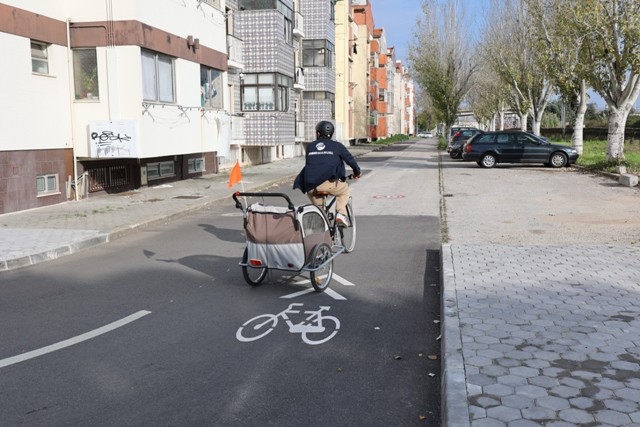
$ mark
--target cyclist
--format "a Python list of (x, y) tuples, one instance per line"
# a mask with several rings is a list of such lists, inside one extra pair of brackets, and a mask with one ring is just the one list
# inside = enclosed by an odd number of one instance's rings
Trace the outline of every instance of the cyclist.
[(346, 181), (345, 163), (351, 167), (354, 178), (359, 178), (361, 174), (360, 168), (354, 157), (343, 144), (331, 139), (334, 133), (334, 125), (328, 121), (320, 121), (316, 127), (317, 140), (309, 144), (306, 149), (305, 166), (295, 179), (293, 188), (298, 189), (307, 194), (312, 203), (318, 206), (322, 205), (322, 198), (314, 195), (315, 191), (326, 192), (336, 197), (336, 221), (339, 227), (349, 227), (345, 209), (349, 199), (349, 187)]

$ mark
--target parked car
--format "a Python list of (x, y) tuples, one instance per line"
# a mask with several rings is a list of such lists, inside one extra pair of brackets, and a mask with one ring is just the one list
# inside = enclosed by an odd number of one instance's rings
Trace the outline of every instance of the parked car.
[(429, 138), (433, 137), (432, 133), (430, 132), (421, 132), (417, 134), (418, 137), (425, 138)]
[(451, 143), (455, 134), (459, 131), (461, 130), (470, 129), (474, 129), (473, 127), (469, 126), (453, 126), (450, 128), (450, 132), (448, 138), (448, 142)]
[(482, 132), (481, 130), (473, 128), (468, 129), (462, 129), (457, 131), (453, 136), (451, 143), (448, 145), (447, 150), (451, 158), (458, 159), (462, 159), (462, 149), (464, 144), (468, 139), (477, 134)]
[(579, 156), (575, 148), (569, 146), (552, 144), (528, 132), (522, 131), (498, 131), (494, 132), (485, 132), (477, 134), (465, 143), (462, 155), (463, 159), (469, 161), (476, 161), (480, 167), (490, 168), (499, 163), (538, 163), (557, 168), (567, 166), (576, 162)]

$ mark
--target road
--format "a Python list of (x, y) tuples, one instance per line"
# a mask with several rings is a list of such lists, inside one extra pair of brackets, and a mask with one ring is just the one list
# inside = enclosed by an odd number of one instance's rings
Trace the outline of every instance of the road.
[[(398, 144), (359, 159), (365, 176), (352, 185), (358, 228), (356, 252), (337, 257), (329, 293), (303, 292), (309, 288), (304, 278), (275, 273), (257, 288), (245, 284), (238, 264), (244, 247), (241, 216), (230, 201), (78, 254), (4, 274), (0, 294), (0, 411), (4, 425), (186, 425), (265, 426), (438, 425), (440, 391), (439, 330), (440, 296), (439, 250), (440, 246), (438, 159), (433, 143)], [(333, 338), (321, 343), (305, 343), (301, 334), (282, 321), (266, 336), (248, 343), (237, 338), (240, 327), (255, 316), (280, 313), (291, 307), (310, 312), (325, 307), (324, 315), (337, 319), (341, 325)], [(308, 202), (302, 194), (292, 192), (289, 184), (272, 190), (290, 193), (296, 204)], [(302, 320), (291, 315), (292, 325)]]

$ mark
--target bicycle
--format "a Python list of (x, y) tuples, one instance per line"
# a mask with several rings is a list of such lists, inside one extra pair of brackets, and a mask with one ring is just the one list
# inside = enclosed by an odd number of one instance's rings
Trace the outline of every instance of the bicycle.
[[(356, 242), (356, 218), (353, 211), (352, 197), (350, 195), (346, 208), (347, 213), (346, 215), (349, 223), (347, 227), (341, 227), (337, 224), (336, 217), (336, 207), (335, 209), (336, 198), (327, 192), (321, 191), (317, 191), (313, 194), (322, 198), (321, 208), (325, 213), (330, 225), (330, 233), (334, 247), (343, 247), (345, 252), (349, 253), (354, 250)], [(327, 201), (330, 196), (331, 198)]]
[[(265, 314), (259, 315), (247, 321), (240, 327), (236, 333), (236, 338), (242, 342), (248, 342), (257, 340), (267, 335), (274, 330), (278, 323), (278, 319), (282, 318), (289, 327), (289, 333), (300, 333), (303, 341), (310, 345), (316, 345), (321, 344), (331, 339), (338, 333), (340, 326), (339, 320), (333, 316), (323, 316), (322, 312), (331, 309), (327, 306), (320, 306), (318, 310), (304, 311), (304, 314), (310, 314), (302, 322), (295, 324), (291, 321), (288, 315), (301, 313), (301, 310), (294, 310), (294, 307), (305, 305), (301, 303), (291, 303), (289, 307), (277, 314)], [(328, 335), (319, 339), (311, 339), (310, 336), (318, 336), (312, 334), (323, 334), (329, 330), (331, 331)], [(327, 321), (332, 322), (332, 328), (327, 328), (323, 325), (323, 321)], [(253, 337), (252, 332), (258, 333)]]

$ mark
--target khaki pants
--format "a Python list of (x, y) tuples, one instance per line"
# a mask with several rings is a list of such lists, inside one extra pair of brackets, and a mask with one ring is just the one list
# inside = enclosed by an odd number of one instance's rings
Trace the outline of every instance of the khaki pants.
[[(346, 206), (348, 202), (350, 193), (348, 183), (338, 180), (333, 181), (326, 181), (316, 187), (314, 191), (326, 192), (336, 197), (336, 211), (345, 215), (347, 214), (346, 210)], [(307, 194), (310, 200), (315, 206), (322, 206), (322, 197), (313, 197), (314, 190), (310, 190)]]

